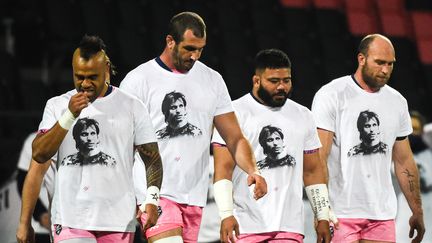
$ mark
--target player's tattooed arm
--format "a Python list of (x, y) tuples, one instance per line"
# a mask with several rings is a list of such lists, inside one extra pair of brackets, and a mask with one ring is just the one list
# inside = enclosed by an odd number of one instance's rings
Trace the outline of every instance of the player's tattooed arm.
[(406, 178), (406, 185), (405, 187), (409, 188), (409, 192), (413, 195), (413, 199), (416, 205), (420, 205), (422, 204), (421, 200), (420, 191), (420, 186), (418, 178), (417, 178), (413, 172), (411, 172), (408, 168), (404, 168), (406, 169), (402, 171), (402, 173)]
[(396, 141), (393, 147), (393, 157), (395, 172), (397, 178), (402, 191), (412, 212), (412, 215), (409, 220), (410, 229), (409, 232), (409, 236), (414, 239), (411, 242), (416, 243), (421, 242), (425, 231), (423, 216), (422, 204), (420, 192), (420, 188), (419, 175), (417, 167), (412, 154), (408, 139)]
[(158, 144), (155, 142), (149, 143), (136, 146), (137, 151), (139, 152), (140, 156), (144, 162), (146, 169), (147, 183), (148, 187), (153, 186), (160, 188), (161, 186), (163, 175), (163, 169), (162, 164), (161, 157), (159, 153)]
[(410, 148), (408, 138), (396, 141), (393, 147), (393, 158), (395, 169), (395, 174), (397, 178), (402, 191), (406, 198), (413, 212), (422, 212), (421, 205), (419, 174)]

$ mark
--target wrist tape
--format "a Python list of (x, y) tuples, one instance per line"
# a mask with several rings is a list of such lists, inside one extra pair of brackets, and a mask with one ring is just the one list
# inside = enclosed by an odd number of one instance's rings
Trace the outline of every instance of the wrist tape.
[(143, 213), (145, 210), (145, 205), (148, 204), (152, 204), (156, 206), (159, 206), (160, 196), (160, 191), (158, 187), (154, 186), (150, 186), (147, 190), (146, 195), (146, 199), (144, 203), (140, 206), (140, 209)]
[(233, 215), (233, 197), (232, 193), (233, 189), (233, 185), (231, 181), (226, 179), (222, 179), (214, 183), (214, 194), (215, 200), (219, 210), (219, 215), (221, 219), (222, 220)]
[(318, 221), (321, 220), (325, 220), (329, 221), (329, 200), (327, 186), (324, 184), (315, 184), (313, 185), (307, 186), (305, 189), (308, 198), (310, 202), (316, 218)]
[(76, 118), (74, 116), (68, 108), (63, 114), (58, 121), (59, 124), (63, 129), (68, 130), (70, 129)]

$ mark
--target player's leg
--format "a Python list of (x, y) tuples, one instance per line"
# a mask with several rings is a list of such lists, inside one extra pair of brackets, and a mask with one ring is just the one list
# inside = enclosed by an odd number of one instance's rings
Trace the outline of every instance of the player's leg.
[(348, 218), (338, 218), (339, 220), (339, 228), (334, 230), (334, 234), (332, 239), (332, 243), (357, 243), (360, 241), (361, 237), (361, 230), (366, 226), (368, 222), (366, 219)]
[[(159, 217), (156, 225), (146, 230), (145, 235), (147, 238), (149, 243), (159, 243), (160, 240), (170, 237), (174, 241), (170, 241), (176, 243), (177, 243), (179, 236), (181, 240), (184, 225), (182, 217), (182, 213), (180, 209), (180, 205), (175, 202), (165, 198), (161, 197), (160, 200), (161, 213)], [(140, 219), (143, 225), (146, 220), (146, 215), (147, 214), (143, 213)]]
[(93, 233), (93, 232), (85, 230), (66, 227), (59, 225), (54, 225), (53, 228), (54, 243), (97, 243), (96, 237)]
[(369, 220), (369, 222), (366, 227), (362, 229), (361, 236), (361, 243), (381, 243), (396, 242), (395, 224), (395, 220)]
[(198, 240), (198, 236), (201, 223), (202, 215), (202, 207), (196, 206), (180, 205), (180, 209), (182, 210), (182, 215), (184, 224), (183, 233), (183, 238), (184, 242), (197, 242)]
[(262, 242), (266, 242), (274, 237), (274, 234), (272, 233), (261, 233), (259, 234), (240, 234), (238, 238), (236, 239), (236, 243), (251, 243)]
[(100, 231), (95, 232), (97, 243), (133, 243), (134, 237), (134, 232), (114, 232)]
[(276, 233), (274, 237), (266, 242), (273, 243), (303, 243), (303, 239), (304, 237), (302, 234), (289, 232), (274, 232)]

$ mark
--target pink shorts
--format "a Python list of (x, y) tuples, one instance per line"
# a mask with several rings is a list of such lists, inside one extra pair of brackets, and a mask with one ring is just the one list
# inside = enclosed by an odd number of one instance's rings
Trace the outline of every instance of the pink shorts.
[(65, 240), (81, 238), (90, 238), (94, 239), (99, 243), (111, 243), (115, 242), (122, 243), (132, 243), (134, 239), (134, 232), (123, 232), (101, 231), (92, 231), (80, 229), (71, 228), (55, 224), (52, 228), (53, 233), (54, 237), (54, 243), (57, 243)]
[[(146, 231), (146, 237), (149, 238), (158, 234), (180, 227), (183, 229), (182, 236), (184, 242), (197, 242), (198, 236), (202, 215), (202, 207), (196, 206), (191, 206), (184, 204), (179, 204), (171, 200), (161, 197), (160, 200), (160, 205), (162, 212), (158, 219), (157, 224)], [(144, 212), (141, 216), (141, 222), (146, 222), (146, 215)]]
[(264, 242), (268, 242), (289, 243), (303, 243), (303, 238), (305, 237), (301, 234), (288, 232), (268, 232), (270, 233), (250, 234), (240, 234), (239, 238), (237, 238), (236, 242), (239, 243), (247, 243)]
[(334, 229), (334, 235), (332, 239), (332, 243), (340, 243), (351, 242), (361, 240), (381, 241), (392, 242), (396, 242), (395, 229), (395, 220), (374, 220), (355, 218), (339, 218), (339, 229)]

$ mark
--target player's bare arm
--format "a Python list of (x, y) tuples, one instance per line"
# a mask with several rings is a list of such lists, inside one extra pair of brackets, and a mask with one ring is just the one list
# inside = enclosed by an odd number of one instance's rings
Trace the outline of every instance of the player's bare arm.
[(136, 146), (137, 151), (139, 152), (140, 156), (144, 162), (146, 168), (147, 182), (148, 186), (155, 186), (159, 188), (161, 187), (163, 174), (162, 161), (159, 152), (158, 144), (155, 142)]
[(42, 182), (43, 178), (51, 163), (51, 159), (45, 163), (41, 164), (36, 162), (37, 161), (32, 160), (24, 183), (22, 195), (22, 202), (20, 219), (16, 234), (17, 242), (20, 243), (35, 242), (34, 236), (35, 238), (34, 231), (31, 225), (31, 221), (37, 200), (38, 200)]
[(214, 163), (215, 170), (214, 179), (214, 192), (215, 200), (217, 204), (219, 211), (219, 215), (221, 219), (220, 236), (221, 242), (235, 242), (233, 231), (238, 238), (239, 234), (239, 226), (237, 221), (233, 215), (232, 180), (232, 176), (235, 165), (235, 162), (227, 148), (224, 146), (213, 145)]
[[(305, 185), (307, 194), (315, 215), (318, 221), (316, 228), (317, 236), (317, 242), (324, 242), (329, 243), (331, 239), (329, 224), (329, 210), (330, 210), (328, 198), (328, 193), (326, 185), (326, 173), (322, 169), (322, 162), (320, 158), (318, 150), (309, 153), (305, 153), (303, 157), (304, 158), (303, 175), (304, 185)], [(318, 207), (318, 201), (324, 202), (324, 207)], [(326, 198), (326, 200), (321, 200)]]
[[(328, 178), (328, 173), (327, 160), (329, 156), (332, 146), (334, 136), (334, 132), (327, 130), (319, 128), (317, 130), (322, 146), (319, 150), (319, 154), (321, 163), (321, 169), (322, 169), (325, 176), (326, 182), (326, 184), (328, 184), (329, 176)], [(330, 220), (334, 225), (337, 230), (339, 227), (338, 220), (332, 209), (330, 207), (330, 211), (329, 214)]]
[(137, 150), (141, 158), (144, 162), (146, 169), (147, 185), (147, 189), (146, 202), (144, 203), (144, 207), (141, 207), (141, 210), (147, 213), (147, 221), (144, 223), (143, 228), (145, 230), (155, 225), (157, 221), (158, 217), (159, 194), (159, 190), (162, 184), (163, 170), (161, 158), (159, 152), (158, 143), (154, 142), (150, 143), (136, 146), (136, 150)]
[(68, 131), (71, 127), (76, 117), (78, 117), (83, 109), (88, 106), (89, 100), (87, 96), (86, 92), (79, 92), (72, 96), (69, 102), (68, 108), (56, 124), (49, 130), (45, 132), (38, 134), (33, 142), (32, 147), (32, 157), (35, 161), (39, 163), (43, 163), (49, 160), (56, 153)]
[(326, 183), (328, 183), (328, 173), (327, 160), (330, 153), (333, 141), (334, 134), (335, 133), (321, 128), (317, 129), (318, 133), (322, 146), (319, 150), (319, 154), (323, 171), (325, 173)]
[(420, 187), (418, 170), (413, 157), (409, 143), (408, 138), (398, 141), (396, 141), (393, 147), (393, 155), (392, 153), (395, 168), (395, 172), (401, 189), (406, 199), (413, 214), (409, 221), (410, 229), (409, 236), (414, 238), (412, 242), (416, 243), (421, 241), (425, 232), (423, 217), (422, 203), (420, 193)]
[(256, 160), (251, 147), (249, 143), (242, 133), (237, 119), (234, 112), (230, 112), (223, 114), (219, 115), (214, 118), (214, 124), (219, 133), (226, 143), (227, 147), (238, 166), (248, 174), (248, 185), (255, 184), (254, 193), (255, 193), (254, 198), (258, 199), (264, 196), (267, 192), (267, 185), (264, 178), (260, 175), (256, 164)]

